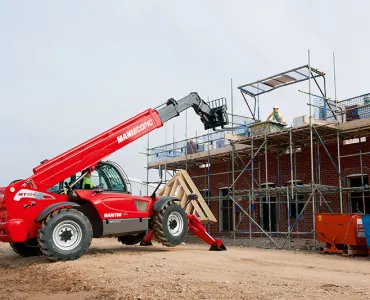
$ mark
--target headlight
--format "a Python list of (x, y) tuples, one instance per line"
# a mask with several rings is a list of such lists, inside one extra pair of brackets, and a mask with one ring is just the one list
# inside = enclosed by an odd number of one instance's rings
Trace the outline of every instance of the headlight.
[(135, 200), (135, 204), (138, 211), (145, 212), (148, 210), (148, 206), (149, 202), (145, 201), (141, 201)]

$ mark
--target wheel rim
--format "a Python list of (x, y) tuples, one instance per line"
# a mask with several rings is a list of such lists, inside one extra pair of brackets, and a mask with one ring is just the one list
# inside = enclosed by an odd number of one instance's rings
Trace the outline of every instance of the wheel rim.
[(173, 212), (169, 215), (168, 220), (168, 229), (171, 235), (175, 236), (179, 236), (182, 232), (184, 227), (184, 222), (182, 217), (180, 213), (176, 212)]
[(72, 221), (63, 221), (56, 226), (53, 232), (53, 241), (56, 246), (57, 247), (61, 250), (68, 251), (66, 250), (71, 250), (77, 247), (81, 241), (82, 237), (82, 232), (81, 228), (76, 222)]

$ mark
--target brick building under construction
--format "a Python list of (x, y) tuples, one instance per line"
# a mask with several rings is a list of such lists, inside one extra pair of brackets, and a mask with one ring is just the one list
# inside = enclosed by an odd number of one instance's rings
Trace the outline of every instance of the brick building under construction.
[[(267, 235), (272, 241), (274, 236), (313, 238), (315, 230), (314, 212), (361, 213), (370, 213), (370, 195), (368, 186), (370, 170), (370, 93), (343, 100), (331, 100), (326, 96), (325, 74), (307, 65), (238, 87), (252, 116), (246, 117), (230, 114), (231, 124), (229, 128), (220, 131), (149, 149), (148, 169), (156, 168), (160, 165), (171, 172), (185, 168), (197, 186), (218, 221), (209, 225), (210, 233), (252, 238), (256, 236)], [(305, 81), (309, 81), (309, 115), (295, 118), (292, 127), (269, 121), (260, 121), (256, 113), (257, 98), (263, 94), (285, 86)], [(311, 83), (319, 90), (320, 96), (311, 92)], [(227, 102), (225, 98), (213, 100)]]

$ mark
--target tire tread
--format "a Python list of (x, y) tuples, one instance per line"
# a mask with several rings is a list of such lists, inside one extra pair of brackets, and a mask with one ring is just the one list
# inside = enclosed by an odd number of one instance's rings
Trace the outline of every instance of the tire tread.
[(178, 205), (173, 201), (169, 201), (164, 205), (163, 209), (157, 212), (154, 216), (152, 220), (152, 229), (154, 233), (155, 239), (156, 240), (163, 245), (167, 247), (174, 247), (177, 245), (175, 245), (168, 240), (165, 235), (163, 228), (163, 221), (164, 215), (168, 208), (173, 205)]
[[(93, 231), (92, 226), (88, 218), (84, 214), (79, 211), (75, 209), (64, 208), (55, 211), (49, 214), (43, 221), (39, 229), (38, 233), (38, 237), (37, 237), (41, 252), (47, 257), (51, 260), (56, 261), (63, 260), (61, 261), (74, 260), (82, 256), (87, 251), (91, 244), (92, 238), (92, 233)], [(89, 226), (89, 231), (88, 233), (90, 236), (88, 244), (83, 251), (77, 254), (69, 256), (65, 256), (59, 255), (50, 250), (47, 245), (46, 240), (47, 240), (46, 236), (50, 222), (55, 216), (61, 214), (73, 214), (77, 215), (83, 219)]]

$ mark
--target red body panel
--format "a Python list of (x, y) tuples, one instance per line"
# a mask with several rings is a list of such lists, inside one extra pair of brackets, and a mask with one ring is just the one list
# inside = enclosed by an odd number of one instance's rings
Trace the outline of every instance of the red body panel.
[(5, 196), (4, 194), (5, 190), (4, 188), (0, 188), (0, 222), (3, 222), (7, 220), (7, 210), (5, 200)]
[(25, 222), (23, 220), (19, 219), (12, 219), (7, 222), (3, 223), (0, 223), (0, 240), (4, 242), (23, 242), (27, 239), (27, 235), (29, 230), (29, 228)]
[[(5, 202), (1, 207), (0, 241), (7, 241), (10, 239), (15, 242), (23, 242), (28, 237), (35, 237), (40, 224), (35, 223), (35, 220), (42, 210), (57, 202), (67, 202), (67, 195), (50, 194), (52, 193), (45, 194), (29, 188), (25, 189), (20, 188), (15, 184), (5, 190), (4, 198)], [(50, 195), (53, 197), (42, 199), (36, 199), (41, 195)], [(24, 192), (25, 190), (29, 191), (30, 197)], [(10, 191), (14, 188), (14, 192)], [(34, 194), (30, 194), (32, 190)], [(19, 219), (23, 222), (18, 222)]]
[[(137, 218), (146, 218), (150, 217), (150, 213), (154, 202), (151, 198), (147, 197), (134, 196), (127, 194), (110, 192), (96, 193), (92, 191), (86, 190), (78, 190), (76, 192), (81, 199), (84, 199), (92, 203), (98, 212), (100, 217), (103, 221), (104, 219)], [(142, 212), (137, 209), (134, 201), (142, 201), (148, 203), (148, 207), (146, 211)], [(106, 214), (110, 214), (108, 218)]]

